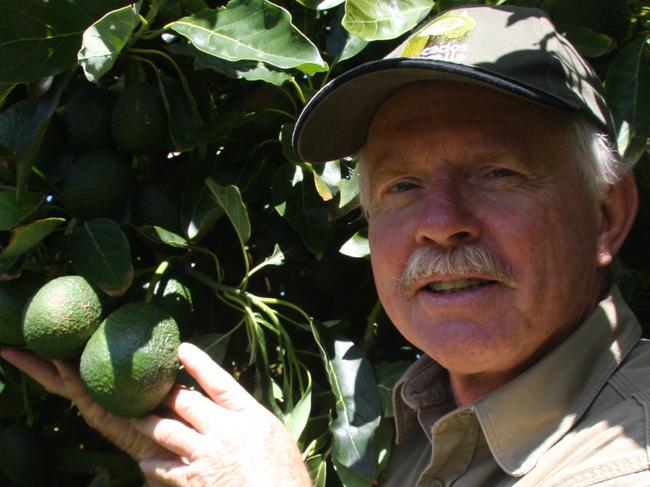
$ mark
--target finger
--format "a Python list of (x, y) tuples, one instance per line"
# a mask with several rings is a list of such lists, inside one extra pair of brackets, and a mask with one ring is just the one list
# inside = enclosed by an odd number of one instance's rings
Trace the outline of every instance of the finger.
[(189, 343), (182, 343), (179, 348), (179, 358), (188, 372), (200, 385), (215, 403), (230, 410), (240, 411), (258, 404), (252, 396), (229, 374), (212, 360), (207, 354), (197, 347)]
[(131, 423), (134, 429), (146, 436), (164, 448), (179, 455), (187, 458), (194, 459), (203, 445), (204, 437), (193, 429), (178, 421), (160, 417), (153, 415), (149, 415), (138, 419), (134, 419)]
[(42, 385), (50, 392), (70, 399), (67, 394), (65, 385), (56, 367), (50, 362), (35, 355), (28, 351), (11, 348), (2, 348), (0, 352), (1, 357), (31, 377)]
[[(169, 460), (146, 459), (139, 462), (140, 469), (148, 480), (158, 482), (163, 485), (183, 487), (189, 485), (187, 478), (187, 465), (179, 461)], [(148, 485), (157, 485), (151, 483)]]
[(197, 391), (182, 387), (175, 387), (167, 397), (164, 402), (181, 420), (185, 421), (195, 428), (200, 433), (204, 434), (210, 427), (210, 425), (215, 423), (216, 417), (220, 412), (213, 402)]

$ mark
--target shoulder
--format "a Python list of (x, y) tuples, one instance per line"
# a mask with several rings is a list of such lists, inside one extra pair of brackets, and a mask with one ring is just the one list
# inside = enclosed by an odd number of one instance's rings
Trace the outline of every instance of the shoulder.
[(648, 471), (650, 462), (650, 342), (642, 340), (633, 349), (599, 392), (595, 399), (571, 431), (549, 450), (538, 466), (544, 475), (538, 485), (559, 486), (576, 486), (599, 485), (605, 486), (650, 485), (650, 475)]

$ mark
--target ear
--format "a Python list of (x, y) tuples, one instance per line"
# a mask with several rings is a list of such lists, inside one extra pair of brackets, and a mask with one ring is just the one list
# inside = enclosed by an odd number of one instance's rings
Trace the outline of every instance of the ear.
[(609, 193), (600, 206), (601, 218), (601, 227), (598, 242), (597, 265), (602, 268), (611, 264), (614, 256), (620, 249), (634, 222), (638, 208), (638, 194), (634, 175), (629, 170), (620, 181), (610, 187)]

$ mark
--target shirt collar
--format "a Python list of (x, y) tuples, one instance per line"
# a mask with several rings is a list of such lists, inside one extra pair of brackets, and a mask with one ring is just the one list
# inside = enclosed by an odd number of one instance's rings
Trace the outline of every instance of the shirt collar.
[[(544, 453), (573, 427), (641, 336), (641, 329), (635, 317), (622, 298), (616, 287), (596, 308), (577, 330), (536, 364), (502, 387), (470, 406), (474, 410), (495, 460), (505, 472), (513, 476), (522, 476), (533, 468)], [(398, 442), (417, 425), (417, 409), (436, 404), (442, 405), (452, 397), (446, 372), (430, 358), (424, 356), (410, 368), (395, 386), (393, 399)], [(441, 416), (447, 411), (441, 410)]]

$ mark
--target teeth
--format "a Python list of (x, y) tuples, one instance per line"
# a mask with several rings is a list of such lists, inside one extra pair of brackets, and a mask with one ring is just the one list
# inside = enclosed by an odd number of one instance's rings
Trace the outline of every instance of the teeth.
[(442, 281), (434, 282), (429, 285), (429, 289), (434, 292), (441, 293), (448, 293), (477, 288), (492, 282), (490, 281), (475, 279), (458, 279), (460, 280), (448, 281)]

